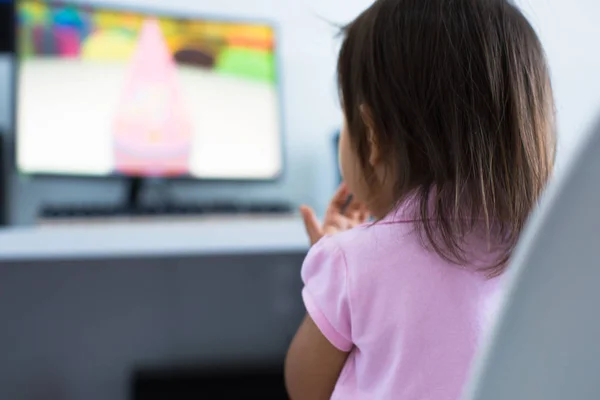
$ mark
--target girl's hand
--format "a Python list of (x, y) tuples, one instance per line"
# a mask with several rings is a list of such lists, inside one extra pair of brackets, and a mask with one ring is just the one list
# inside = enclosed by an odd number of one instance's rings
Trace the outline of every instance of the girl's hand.
[(327, 209), (323, 223), (318, 220), (313, 210), (307, 206), (301, 206), (300, 209), (308, 236), (312, 245), (319, 241), (324, 235), (329, 235), (350, 229), (367, 221), (369, 217), (369, 212), (365, 206), (352, 198), (345, 184), (341, 184), (331, 201)]

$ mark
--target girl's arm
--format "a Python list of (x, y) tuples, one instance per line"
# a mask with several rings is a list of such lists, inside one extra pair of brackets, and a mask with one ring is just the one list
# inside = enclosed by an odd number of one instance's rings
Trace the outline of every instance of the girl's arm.
[(293, 400), (329, 400), (349, 353), (340, 351), (326, 339), (311, 318), (307, 315), (296, 334), (288, 351), (285, 366), (285, 381), (289, 396)]
[[(307, 314), (289, 348), (285, 364), (285, 381), (289, 396), (293, 400), (328, 400), (331, 396), (349, 353), (340, 349), (352, 348), (348, 338), (340, 337), (337, 341), (338, 347), (334, 346), (323, 334), (311, 317)], [(346, 185), (342, 183), (333, 197), (326, 212), (323, 223), (319, 222), (311, 208), (307, 207), (301, 207), (301, 211), (308, 236), (314, 248), (324, 235), (331, 235), (354, 227), (366, 221), (369, 214), (367, 208), (356, 200), (352, 198)], [(319, 271), (325, 276), (315, 277), (316, 281), (321, 281), (321, 285), (327, 285), (330, 279), (334, 282), (338, 278), (345, 282), (345, 277), (341, 272), (339, 260), (334, 261), (330, 258), (334, 253), (329, 249), (317, 251), (318, 255), (314, 254), (310, 262), (310, 275), (320, 275), (315, 271)], [(331, 321), (321, 323), (329, 326)]]

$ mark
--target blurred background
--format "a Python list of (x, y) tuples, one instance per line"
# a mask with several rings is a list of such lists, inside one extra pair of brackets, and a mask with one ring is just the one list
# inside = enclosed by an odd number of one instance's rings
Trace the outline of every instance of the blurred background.
[[(259, 20), (272, 22), (278, 31), (278, 56), (280, 63), (281, 102), (283, 115), (282, 130), (285, 134), (285, 154), (286, 169), (282, 179), (276, 183), (252, 184), (213, 184), (181, 181), (174, 189), (180, 196), (201, 199), (246, 197), (250, 199), (275, 198), (313, 204), (318, 208), (323, 208), (334, 184), (335, 171), (332, 167), (334, 154), (331, 149), (331, 135), (339, 125), (340, 116), (335, 81), (335, 64), (337, 49), (336, 30), (331, 24), (347, 22), (370, 2), (358, 0), (345, 2), (329, 1), (318, 2), (256, 1), (251, 4), (242, 1), (194, 2), (186, 0), (158, 1), (103, 2), (101, 4), (136, 10), (150, 9), (164, 15), (191, 15), (199, 17), (206, 15), (236, 21)], [(41, 205), (48, 202), (57, 203), (112, 201), (119, 201), (123, 188), (122, 182), (81, 179), (31, 179), (21, 176), (11, 182), (11, 203), (20, 205), (11, 209), (10, 220), (17, 224), (29, 224), (34, 221)], [(12, 111), (10, 91), (4, 89), (0, 103), (0, 126), (9, 129)], [(6, 57), (0, 65), (0, 81), (6, 89), (12, 86), (11, 57)]]
[[(220, 0), (158, 0), (42, 2), (1, 0), (0, 129), (2, 133), (2, 229), (0, 236), (0, 399), (126, 399), (237, 398), (257, 394), (264, 398), (285, 398), (281, 377), (282, 358), (304, 312), (300, 297), (300, 266), (308, 245), (295, 210), (299, 204), (310, 204), (321, 214), (339, 180), (334, 143), (341, 119), (335, 79), (335, 66), (339, 42), (336, 25), (346, 23), (371, 4), (370, 0)], [(557, 103), (559, 141), (558, 172), (564, 168), (600, 109), (599, 3), (594, 0), (517, 0), (540, 35), (548, 55)]]

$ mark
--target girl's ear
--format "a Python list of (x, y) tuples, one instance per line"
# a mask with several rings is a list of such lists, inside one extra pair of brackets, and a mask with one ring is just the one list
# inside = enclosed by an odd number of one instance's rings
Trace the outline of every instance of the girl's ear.
[(376, 128), (372, 116), (370, 109), (368, 106), (364, 104), (360, 106), (360, 111), (363, 122), (367, 128), (367, 132), (370, 150), (369, 162), (373, 168), (374, 167), (377, 166), (380, 162), (381, 153), (378, 142), (376, 132)]

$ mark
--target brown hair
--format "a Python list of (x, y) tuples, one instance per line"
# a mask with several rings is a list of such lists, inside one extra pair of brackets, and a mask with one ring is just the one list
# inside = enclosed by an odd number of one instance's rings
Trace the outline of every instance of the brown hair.
[(476, 228), (484, 227), (488, 235), (501, 235), (504, 250), (487, 270), (492, 276), (503, 271), (522, 230), (552, 172), (555, 154), (554, 104), (549, 74), (542, 46), (532, 27), (517, 8), (504, 0), (378, 0), (343, 30), (344, 38), (338, 61), (339, 88), (351, 142), (357, 152), (368, 183), (373, 187), (377, 179), (369, 161), (368, 128), (361, 112), (364, 106), (369, 110), (377, 144), (393, 182), (394, 203), (387, 205), (389, 213), (409, 196), (415, 196), (418, 201), (418, 226), (422, 239), (443, 258), (461, 265), (469, 264), (464, 238)]

